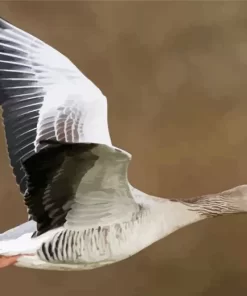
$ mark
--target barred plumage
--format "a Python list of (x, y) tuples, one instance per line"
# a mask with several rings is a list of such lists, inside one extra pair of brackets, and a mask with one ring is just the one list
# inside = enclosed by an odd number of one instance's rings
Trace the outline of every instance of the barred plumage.
[(212, 216), (247, 211), (247, 186), (240, 186), (226, 192), (204, 196), (189, 200), (170, 200), (151, 196), (139, 191), (131, 186), (128, 180), (128, 168), (131, 158), (129, 153), (112, 145), (108, 127), (107, 114), (107, 100), (100, 90), (75, 67), (71, 61), (60, 53), (40, 40), (21, 30), (0, 18), (0, 103), (3, 109), (3, 116), (10, 160), (21, 191), (24, 195), (25, 203), (28, 208), (29, 218), (36, 222), (31, 229), (24, 226), (14, 230), (12, 235), (8, 232), (0, 236), (0, 256), (19, 256), (16, 265), (36, 268), (62, 270), (90, 269), (125, 259), (181, 227)]

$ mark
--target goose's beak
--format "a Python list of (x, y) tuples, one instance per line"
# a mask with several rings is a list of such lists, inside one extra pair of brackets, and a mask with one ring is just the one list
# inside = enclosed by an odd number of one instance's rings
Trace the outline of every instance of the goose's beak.
[(0, 268), (8, 267), (9, 266), (14, 265), (17, 261), (17, 260), (20, 256), (21, 255), (18, 255), (14, 256), (0, 256)]

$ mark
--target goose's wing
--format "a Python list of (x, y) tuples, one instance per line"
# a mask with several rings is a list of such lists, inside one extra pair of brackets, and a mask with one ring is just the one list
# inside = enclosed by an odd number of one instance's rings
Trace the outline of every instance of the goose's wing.
[(49, 230), (65, 225), (68, 229), (80, 229), (88, 226), (93, 227), (101, 227), (113, 222), (118, 222), (129, 221), (134, 218), (140, 208), (133, 199), (127, 177), (127, 170), (130, 159), (130, 155), (126, 152), (107, 145), (99, 144), (85, 144), (77, 143), (73, 144), (50, 141), (45, 141), (45, 143), (50, 145), (22, 162), (27, 178), (27, 190), (24, 197), (29, 213), (37, 223), (37, 236)]
[(17, 182), (20, 186), (21, 192), (25, 192), (26, 186), (25, 176), (20, 161), (30, 156), (41, 148), (39, 141), (43, 139), (52, 139), (67, 142), (91, 142), (107, 144), (111, 145), (107, 121), (107, 100), (98, 88), (75, 67), (69, 59), (45, 43), (0, 18), (0, 103), (3, 109), (3, 115), (9, 155)]

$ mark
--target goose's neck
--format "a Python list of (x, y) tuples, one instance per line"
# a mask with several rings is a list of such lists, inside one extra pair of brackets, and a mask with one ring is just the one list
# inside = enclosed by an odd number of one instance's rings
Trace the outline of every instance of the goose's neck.
[(193, 223), (197, 222), (206, 218), (195, 211), (190, 210), (189, 206), (179, 202), (166, 199), (153, 198), (153, 204), (149, 206), (149, 215), (146, 216), (147, 223), (142, 223), (145, 224), (142, 229), (143, 235), (140, 240), (144, 245), (141, 247), (144, 248), (176, 231), (177, 230)]
[(160, 230), (160, 239), (179, 229), (186, 226), (204, 219), (206, 218), (201, 215), (195, 211), (191, 211), (191, 209), (185, 204), (175, 201), (167, 199), (163, 199), (165, 200), (162, 200), (162, 205), (158, 206), (161, 208), (159, 209), (160, 215), (159, 213), (160, 225), (161, 229)]
[(247, 212), (247, 185), (242, 185), (220, 193), (207, 195), (189, 199), (178, 200), (174, 199), (164, 199), (146, 195), (137, 190), (135, 192), (136, 200), (147, 205), (150, 209), (150, 219), (152, 222), (148, 224), (151, 225), (147, 228), (150, 230), (149, 242), (146, 241), (146, 245), (150, 244), (151, 240), (154, 242), (181, 228), (201, 220), (222, 215)]

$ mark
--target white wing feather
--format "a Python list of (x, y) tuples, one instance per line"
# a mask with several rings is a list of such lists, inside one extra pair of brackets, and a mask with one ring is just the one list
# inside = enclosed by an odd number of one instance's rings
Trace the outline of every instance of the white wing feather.
[(71, 61), (56, 50), (33, 36), (0, 19), (0, 102), (3, 108), (4, 121), (9, 154), (16, 177), (23, 193), (25, 189), (25, 177), (20, 162), (42, 149), (40, 141), (51, 139), (63, 142), (104, 144), (99, 146), (94, 153), (100, 157), (93, 167), (82, 180), (71, 210), (67, 217), (67, 227), (75, 227), (96, 224), (102, 225), (114, 221), (128, 220), (140, 209), (133, 199), (127, 176), (127, 168), (131, 156), (126, 152), (116, 149), (112, 146), (108, 128), (107, 115), (107, 100), (100, 90), (73, 65)]
[(90, 142), (111, 145), (107, 119), (107, 99), (98, 88), (85, 76), (77, 69), (69, 59), (47, 44), (27, 33), (0, 19), (0, 102), (4, 111), (4, 121), (6, 129), (6, 134), (12, 166), (22, 189), (25, 179), (21, 171), (20, 162), (23, 158), (28, 157), (40, 148), (39, 141), (43, 139), (51, 139), (68, 142)]

